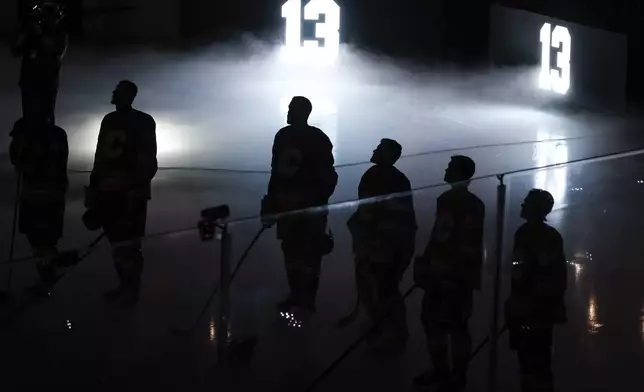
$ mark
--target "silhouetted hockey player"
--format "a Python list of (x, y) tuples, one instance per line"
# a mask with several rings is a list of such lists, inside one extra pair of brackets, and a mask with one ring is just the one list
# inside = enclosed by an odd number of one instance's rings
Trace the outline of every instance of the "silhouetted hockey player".
[(61, 13), (59, 6), (53, 3), (45, 3), (34, 7), (28, 17), (19, 36), (12, 49), (14, 56), (21, 57), (22, 61), (19, 84), (21, 88), (22, 98), (23, 118), (33, 118), (40, 115), (54, 123), (56, 101), (59, 85), (59, 79), (62, 60), (67, 48), (67, 35), (62, 29), (60, 21)]
[(65, 209), (65, 198), (68, 185), (67, 169), (68, 153), (67, 135), (63, 129), (41, 119), (29, 120), (23, 118), (16, 122), (11, 133), (10, 160), (22, 178), (20, 196), (19, 225), (20, 232), (26, 235), (35, 255), (38, 259), (37, 267), (41, 280), (40, 288), (46, 293), (56, 276), (55, 260), (58, 255), (57, 244), (63, 233)]
[(141, 239), (145, 233), (147, 206), (148, 201), (151, 197), (151, 182), (157, 171), (156, 123), (150, 115), (132, 108), (132, 104), (137, 94), (137, 86), (129, 81), (121, 81), (113, 92), (112, 101), (117, 110), (106, 115), (101, 124), (94, 164), (90, 179), (90, 183), (86, 190), (86, 206), (88, 210), (84, 217), (85, 224), (91, 229), (103, 228), (108, 239), (112, 245), (115, 268), (120, 280), (118, 288), (105, 294), (108, 299), (119, 300), (122, 306), (130, 306), (138, 303), (143, 265), (143, 256), (141, 250)]
[(553, 375), (551, 368), (553, 325), (567, 322), (564, 295), (567, 284), (566, 260), (564, 252), (563, 239), (557, 230), (545, 223), (546, 217), (552, 210), (554, 203), (552, 195), (544, 190), (534, 189), (529, 192), (522, 206), (521, 217), (527, 221), (515, 233), (513, 256), (511, 294), (506, 303), (505, 314), (510, 336), (511, 348), (517, 350), (520, 369), (522, 390), (526, 392), (541, 391), (554, 391)]
[[(274, 214), (307, 208), (327, 205), (337, 183), (337, 175), (334, 167), (333, 146), (328, 137), (318, 128), (308, 125), (308, 119), (312, 111), (312, 103), (306, 97), (294, 97), (289, 107), (287, 122), (289, 125), (278, 132), (274, 138), (271, 176), (267, 193), (262, 202), (262, 215), (266, 217)], [(327, 224), (327, 213), (321, 212), (281, 217), (277, 222), (277, 238), (281, 239), (290, 291), (288, 297), (278, 305), (284, 311), (295, 308), (306, 313), (314, 312), (316, 296), (319, 283), (322, 257), (331, 251), (333, 241), (325, 232)]]
[[(416, 284), (425, 290), (423, 301), (421, 317), (427, 337), (428, 350), (433, 364), (433, 369), (422, 374), (414, 380), (415, 385), (439, 391), (464, 389), (471, 349), (471, 337), (469, 332), (468, 321), (472, 313), (473, 291), (480, 289), (483, 257), (483, 230), (485, 207), (479, 198), (468, 190), (469, 181), (475, 173), (475, 164), (468, 156), (453, 156), (445, 174), (445, 181), (451, 185), (451, 189), (445, 192), (438, 198), (436, 217), (430, 240), (423, 256), (417, 259), (414, 270)], [(451, 356), (447, 348), (451, 346)], [(447, 343), (451, 336), (451, 345)], [(452, 361), (451, 366), (448, 359), (451, 357)]]
[[(395, 350), (403, 347), (408, 338), (405, 304), (398, 286), (415, 252), (415, 234), (417, 228), (412, 194), (372, 203), (360, 205), (357, 212), (353, 214), (347, 223), (353, 238), (353, 249), (355, 256), (355, 270), (359, 301), (373, 323), (388, 314), (388, 316), (377, 331), (366, 342), (379, 350)], [(360, 199), (406, 192), (411, 192), (411, 186), (407, 177), (393, 166), (401, 156), (402, 148), (395, 140), (383, 139), (373, 154), (371, 161), (374, 165), (362, 177), (358, 191)]]

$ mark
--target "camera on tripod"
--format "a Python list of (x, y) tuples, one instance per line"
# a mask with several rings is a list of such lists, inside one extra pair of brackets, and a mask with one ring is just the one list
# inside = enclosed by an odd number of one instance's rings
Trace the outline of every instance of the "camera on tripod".
[(222, 205), (215, 207), (206, 209), (201, 212), (201, 219), (198, 224), (199, 233), (202, 241), (209, 241), (215, 238), (216, 228), (223, 228), (225, 224), (224, 222), (230, 215), (230, 209), (228, 205)]

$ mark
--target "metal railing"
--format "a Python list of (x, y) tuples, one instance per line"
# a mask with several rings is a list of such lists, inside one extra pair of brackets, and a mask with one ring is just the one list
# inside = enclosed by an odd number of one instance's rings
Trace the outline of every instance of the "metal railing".
[[(487, 180), (496, 181), (496, 205), (494, 245), (493, 268), (493, 293), (492, 313), (488, 336), (490, 347), (487, 377), (489, 391), (497, 391), (498, 340), (500, 305), (500, 295), (502, 287), (502, 271), (504, 263), (505, 228), (508, 190), (506, 181), (511, 178), (546, 170), (551, 170), (579, 164), (586, 164), (643, 155), (644, 149), (634, 149), (629, 151), (603, 155), (535, 168), (511, 171), (474, 178), (471, 183)], [(231, 307), (230, 294), (230, 286), (241, 264), (237, 265), (231, 275), (232, 249), (233, 240), (230, 228), (254, 222), (261, 222), (258, 215), (236, 219), (209, 219), (220, 233), (209, 238), (216, 239), (220, 244), (219, 286), (212, 296), (218, 292), (217, 321), (217, 350), (218, 372), (225, 387), (226, 384), (228, 349), (228, 325)], [(438, 189), (445, 184), (434, 184), (414, 189), (409, 193), (387, 195), (361, 200), (347, 200), (330, 204), (321, 208), (308, 209), (287, 213), (291, 214), (307, 214), (319, 212), (319, 210), (334, 211), (342, 211), (355, 208), (359, 205), (377, 202), (387, 199), (419, 194), (419, 192)], [(196, 232), (200, 229), (193, 226), (146, 235), (146, 239), (160, 238), (181, 233)], [(34, 258), (21, 258), (0, 263), (1, 266), (34, 260)], [(316, 385), (332, 372), (323, 372), (320, 380), (316, 380)], [(242, 263), (248, 254), (247, 248), (240, 260)], [(250, 247), (255, 243), (257, 237), (250, 242)], [(211, 305), (208, 301), (204, 310)], [(341, 356), (346, 356), (346, 350)]]

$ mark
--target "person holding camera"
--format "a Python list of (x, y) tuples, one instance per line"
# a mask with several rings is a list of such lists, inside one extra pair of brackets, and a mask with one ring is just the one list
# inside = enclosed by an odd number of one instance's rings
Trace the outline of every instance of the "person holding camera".
[(68, 43), (68, 38), (61, 25), (62, 13), (60, 7), (52, 2), (33, 7), (25, 22), (17, 40), (12, 48), (12, 55), (22, 58), (19, 84), (21, 89), (22, 99), (23, 118), (30, 119), (41, 116), (48, 121), (55, 123), (55, 107), (59, 85), (60, 71), (63, 57), (67, 49)]
[[(290, 103), (287, 118), (288, 127), (283, 128), (276, 134), (273, 145), (272, 168), (267, 194), (262, 201), (262, 214), (264, 226), (271, 226), (275, 221), (270, 216), (313, 207), (326, 206), (337, 185), (337, 174), (334, 167), (333, 146), (327, 135), (321, 130), (308, 124), (308, 119), (312, 111), (312, 105), (309, 99), (302, 97), (294, 97)], [(295, 310), (301, 313), (308, 314), (315, 312), (315, 304), (320, 275), (322, 257), (332, 251), (332, 237), (325, 232), (327, 224), (327, 211), (283, 215), (277, 219), (277, 237), (281, 240), (290, 292), (287, 298), (277, 305), (282, 311)]]

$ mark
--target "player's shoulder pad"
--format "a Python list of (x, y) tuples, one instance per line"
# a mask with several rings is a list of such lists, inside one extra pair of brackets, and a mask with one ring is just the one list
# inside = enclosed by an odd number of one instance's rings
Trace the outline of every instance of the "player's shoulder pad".
[(473, 196), (478, 208), (484, 211), (485, 209), (485, 204), (478, 196), (473, 193), (472, 194)]
[(57, 125), (53, 125), (52, 129), (61, 136), (67, 137), (67, 134), (65, 130), (61, 127)]
[(118, 112), (117, 111), (113, 111), (108, 113), (103, 117), (103, 121), (107, 121), (111, 119), (116, 116)]
[(142, 118), (145, 118), (153, 121), (153, 117), (149, 114), (143, 111), (137, 109), (133, 109), (134, 113), (136, 113), (136, 115)]
[(289, 133), (291, 129), (291, 125), (290, 125), (283, 127), (277, 131), (274, 137), (275, 139), (282, 138), (284, 135)]
[(311, 126), (312, 130), (319, 134), (320, 138), (321, 137), (330, 143), (330, 139), (326, 133), (321, 129), (317, 127), (313, 126)]
[(545, 224), (548, 235), (550, 235), (553, 239), (557, 239), (563, 241), (563, 238), (559, 231), (555, 228), (547, 224)]

